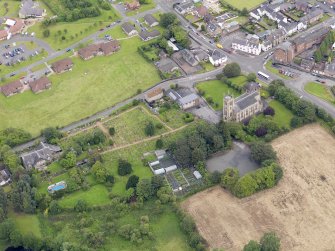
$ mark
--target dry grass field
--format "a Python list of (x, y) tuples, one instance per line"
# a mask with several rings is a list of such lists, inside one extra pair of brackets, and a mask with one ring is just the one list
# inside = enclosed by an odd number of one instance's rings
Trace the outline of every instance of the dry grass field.
[(274, 231), (281, 237), (282, 251), (297, 251), (314, 250), (325, 251), (335, 250), (335, 161), (335, 139), (324, 129), (318, 125), (310, 125), (293, 131), (273, 141), (272, 144), (278, 155), (281, 164), (284, 170), (284, 176), (277, 187), (259, 193), (244, 199), (237, 199), (219, 187), (212, 188), (197, 194), (184, 201), (182, 206), (195, 220), (200, 233), (208, 242), (211, 248), (222, 247), (226, 250), (241, 250), (250, 239), (259, 240), (264, 232)]

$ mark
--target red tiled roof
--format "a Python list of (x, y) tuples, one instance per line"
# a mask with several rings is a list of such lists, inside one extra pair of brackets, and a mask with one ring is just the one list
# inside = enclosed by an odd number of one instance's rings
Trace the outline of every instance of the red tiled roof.
[(60, 60), (52, 64), (51, 68), (57, 73), (60, 73), (64, 71), (68, 70), (72, 68), (73, 64), (72, 60), (70, 58), (67, 58)]
[(23, 90), (23, 85), (20, 80), (17, 80), (1, 87), (2, 94), (3, 93), (5, 96), (9, 96), (16, 93), (21, 92), (22, 88)]
[(42, 77), (29, 83), (29, 85), (31, 89), (34, 93), (37, 93), (44, 90), (49, 88), (51, 85), (51, 81), (45, 76)]

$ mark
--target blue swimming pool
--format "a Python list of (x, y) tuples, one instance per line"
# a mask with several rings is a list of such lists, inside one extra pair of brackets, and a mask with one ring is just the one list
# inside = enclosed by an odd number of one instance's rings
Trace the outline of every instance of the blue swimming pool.
[(54, 191), (58, 191), (61, 190), (65, 188), (65, 185), (64, 184), (60, 184), (55, 186), (51, 189)]

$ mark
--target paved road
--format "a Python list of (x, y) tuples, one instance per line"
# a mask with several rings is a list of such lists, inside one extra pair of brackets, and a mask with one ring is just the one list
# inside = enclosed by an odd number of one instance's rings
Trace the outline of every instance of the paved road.
[(52, 49), (49, 44), (42, 40), (35, 37), (20, 35), (22, 34), (19, 34), (14, 36), (8, 41), (4, 41), (3, 44), (7, 44), (17, 42), (31, 42), (31, 41), (35, 43), (39, 48), (43, 48), (48, 54), (52, 54), (56, 51)]

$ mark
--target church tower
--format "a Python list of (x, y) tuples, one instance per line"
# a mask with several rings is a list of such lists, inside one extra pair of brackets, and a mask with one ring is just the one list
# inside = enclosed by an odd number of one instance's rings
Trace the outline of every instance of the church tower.
[(229, 121), (233, 120), (234, 114), (233, 107), (234, 109), (234, 98), (231, 96), (225, 96), (223, 102), (224, 103), (223, 110), (223, 121)]

